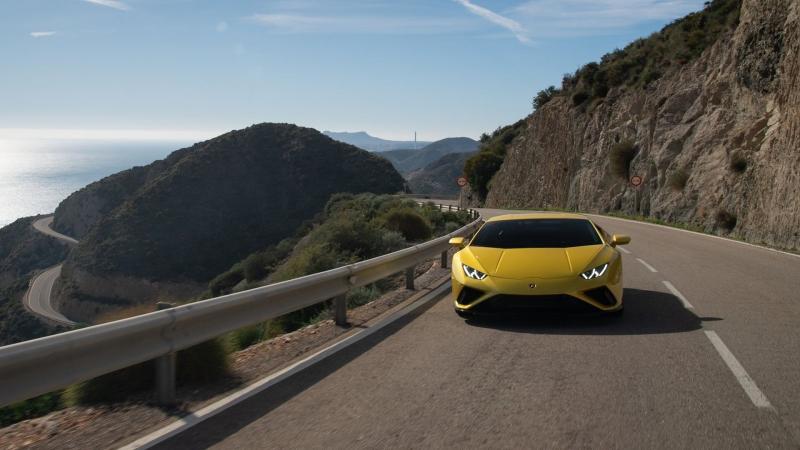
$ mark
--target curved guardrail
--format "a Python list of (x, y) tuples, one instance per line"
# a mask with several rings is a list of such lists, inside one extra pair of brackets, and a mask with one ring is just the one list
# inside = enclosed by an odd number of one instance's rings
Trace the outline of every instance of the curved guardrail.
[[(319, 273), (245, 291), (154, 312), (130, 318), (6, 346), (0, 349), (0, 407), (52, 391), (117, 370), (155, 359), (157, 374), (156, 380), (160, 401), (167, 403), (174, 399), (175, 368), (174, 357), (175, 352), (241, 328), (281, 316), (317, 303), (333, 299), (337, 325), (346, 323), (346, 306), (343, 295), (350, 289), (367, 285), (405, 270), (407, 286), (413, 288), (413, 267), (441, 253), (444, 263), (450, 237), (472, 233), (480, 223), (477, 211), (469, 209), (473, 222), (448, 235), (389, 254)], [(438, 205), (441, 209), (458, 210), (455, 206)]]

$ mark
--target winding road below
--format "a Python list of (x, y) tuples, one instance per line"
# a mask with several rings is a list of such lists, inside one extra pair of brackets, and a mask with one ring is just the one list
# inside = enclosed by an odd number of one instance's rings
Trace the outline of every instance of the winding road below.
[[(64, 325), (74, 325), (77, 323), (70, 320), (56, 310), (53, 306), (51, 300), (52, 289), (61, 272), (62, 265), (60, 264), (47, 269), (33, 278), (26, 293), (23, 298), (24, 306), (33, 313), (45, 319)], [(74, 245), (79, 242), (75, 239), (52, 230), (51, 227), (53, 220), (53, 216), (49, 216), (38, 219), (33, 223), (33, 227), (39, 232), (57, 239), (69, 245)]]
[[(734, 241), (643, 223), (594, 215), (593, 219), (610, 232), (631, 235), (632, 243), (624, 248), (626, 314), (620, 318), (520, 317), (466, 322), (455, 315), (449, 294), (380, 331), (159, 444), (159, 448), (495, 448), (798, 448), (800, 439), (800, 257)], [(484, 209), (484, 218), (506, 211)]]

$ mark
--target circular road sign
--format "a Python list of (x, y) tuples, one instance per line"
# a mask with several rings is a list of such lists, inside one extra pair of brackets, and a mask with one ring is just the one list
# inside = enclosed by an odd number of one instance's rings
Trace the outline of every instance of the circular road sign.
[(637, 187), (641, 185), (643, 181), (643, 179), (641, 176), (635, 175), (631, 177), (630, 182), (634, 187)]
[(468, 182), (466, 178), (462, 176), (457, 178), (457, 185), (460, 187), (464, 187), (466, 186)]

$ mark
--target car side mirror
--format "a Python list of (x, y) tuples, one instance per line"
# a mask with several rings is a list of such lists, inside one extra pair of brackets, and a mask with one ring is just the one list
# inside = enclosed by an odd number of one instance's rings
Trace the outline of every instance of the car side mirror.
[(616, 235), (616, 234), (612, 236), (611, 245), (613, 247), (620, 245), (625, 245), (630, 243), (631, 239), (629, 236), (623, 235)]
[(463, 237), (454, 237), (449, 240), (449, 244), (452, 246), (460, 248), (464, 248), (465, 246), (465, 238)]

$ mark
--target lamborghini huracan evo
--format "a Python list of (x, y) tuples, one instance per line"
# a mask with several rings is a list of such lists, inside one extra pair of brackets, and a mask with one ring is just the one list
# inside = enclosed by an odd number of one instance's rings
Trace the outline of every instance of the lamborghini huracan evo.
[(616, 246), (630, 243), (630, 237), (621, 235), (611, 235), (586, 217), (578, 214), (554, 213), (529, 213), (497, 216), (487, 220), (470, 241), (462, 237), (451, 238), (450, 244), (459, 248), (452, 261), (452, 288), (455, 310), (461, 317), (470, 317), (479, 313), (524, 309), (600, 311), (619, 314), (623, 311), (622, 260)]

